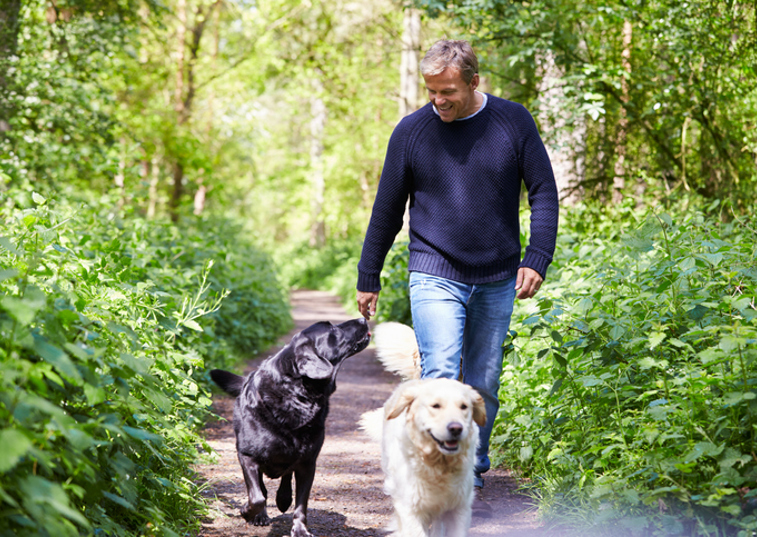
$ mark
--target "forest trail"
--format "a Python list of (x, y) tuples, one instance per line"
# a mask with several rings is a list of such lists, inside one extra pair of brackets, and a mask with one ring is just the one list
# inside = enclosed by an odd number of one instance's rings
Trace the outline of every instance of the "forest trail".
[[(363, 412), (380, 407), (400, 381), (398, 377), (384, 371), (375, 356), (373, 345), (345, 361), (337, 379), (337, 390), (331, 398), (330, 412), (326, 426), (326, 439), (320, 455), (308, 511), (308, 528), (317, 537), (381, 537), (387, 535), (385, 528), (390, 520), (392, 509), (390, 500), (383, 492), (383, 475), (380, 465), (380, 447), (358, 429), (358, 420)], [(203, 494), (213, 499), (210, 517), (203, 521), (199, 536), (208, 537), (255, 536), (260, 537), (284, 537), (291, 528), (291, 509), (283, 515), (273, 504), (279, 480), (265, 480), (268, 491), (268, 512), (273, 524), (264, 528), (248, 525), (238, 513), (245, 500), (245, 488), (235, 449), (234, 435), (231, 423), (233, 404), (232, 398), (217, 395), (214, 400), (214, 411), (226, 420), (212, 421), (206, 426), (205, 437), (218, 455), (217, 463), (197, 467), (200, 478), (205, 484)], [(530, 499), (516, 492), (517, 483), (506, 469), (493, 469), (486, 474), (485, 497), (495, 511), (491, 519), (474, 518), (470, 537), (544, 537), (550, 533), (540, 527), (530, 507)], [(325, 292), (301, 290), (292, 293), (291, 300), (295, 328), (274, 347), (248, 363), (245, 373), (254, 369), (260, 361), (274, 353), (297, 332), (318, 321), (342, 322), (350, 318), (336, 297)]]

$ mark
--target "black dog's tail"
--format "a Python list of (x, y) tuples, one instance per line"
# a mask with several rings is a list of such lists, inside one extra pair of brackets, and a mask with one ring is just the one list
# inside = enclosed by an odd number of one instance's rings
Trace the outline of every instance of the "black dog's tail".
[(229, 394), (235, 397), (239, 395), (244, 383), (244, 377), (232, 373), (224, 370), (215, 369), (210, 371), (210, 375), (213, 381), (222, 389)]

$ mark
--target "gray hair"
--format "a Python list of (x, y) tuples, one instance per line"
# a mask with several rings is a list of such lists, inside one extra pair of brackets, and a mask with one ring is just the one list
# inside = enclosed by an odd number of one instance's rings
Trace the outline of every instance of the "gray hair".
[(432, 45), (420, 63), (420, 71), (423, 76), (434, 76), (439, 74), (449, 67), (455, 68), (459, 70), (465, 83), (468, 84), (472, 81), (473, 77), (478, 71), (478, 60), (471, 46), (467, 41), (461, 40), (447, 40), (443, 39), (438, 41)]

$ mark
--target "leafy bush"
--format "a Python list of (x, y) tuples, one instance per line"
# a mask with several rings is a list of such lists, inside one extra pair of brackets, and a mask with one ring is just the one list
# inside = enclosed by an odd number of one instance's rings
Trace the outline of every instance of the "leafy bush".
[(382, 289), (379, 299), (379, 306), (377, 310), (376, 321), (381, 322), (393, 321), (412, 326), (412, 320), (409, 295), (408, 280), (409, 275), (407, 270), (409, 255), (407, 239), (400, 238), (393, 245), (386, 258), (382, 272)]
[(502, 411), (493, 439), (506, 463), (531, 479), (544, 516), (578, 527), (631, 535), (752, 535), (757, 528), (757, 458), (754, 454), (757, 405), (757, 266), (757, 231), (744, 221), (726, 223), (698, 212), (672, 216), (651, 211), (644, 217), (626, 210), (623, 220), (604, 220), (590, 232), (587, 214), (576, 210), (566, 216), (568, 230), (561, 230), (554, 273), (534, 300), (518, 304), (512, 324), (528, 334), (516, 335), (508, 348), (501, 401)]
[[(192, 480), (191, 467), (206, 446), (197, 431), (207, 414), (210, 401), (204, 381), (204, 358), (221, 360), (235, 348), (255, 347), (278, 336), (274, 332), (287, 324), (287, 309), (263, 256), (253, 253), (252, 247), (236, 245), (227, 228), (212, 235), (132, 218), (122, 222), (110, 212), (60, 201), (53, 204), (36, 193), (16, 192), (0, 210), (5, 223), (0, 243), (0, 446), (0, 535), (66, 536), (89, 533), (113, 535), (175, 535), (195, 527), (204, 505)], [(245, 343), (247, 325), (234, 334), (235, 321), (255, 323), (255, 316), (243, 317), (244, 308), (258, 308), (274, 318)], [(233, 321), (222, 310), (231, 299)], [(245, 270), (248, 254), (257, 273)]]

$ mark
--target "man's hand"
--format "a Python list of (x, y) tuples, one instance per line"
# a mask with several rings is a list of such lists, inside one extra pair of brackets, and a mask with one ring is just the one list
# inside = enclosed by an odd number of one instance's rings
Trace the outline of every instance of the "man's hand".
[(379, 292), (367, 292), (357, 291), (357, 301), (359, 312), (368, 320), (375, 315)]
[(515, 288), (517, 292), (516, 297), (519, 299), (527, 299), (533, 297), (539, 289), (543, 281), (543, 279), (539, 273), (532, 269), (527, 267), (522, 267), (518, 269)]

